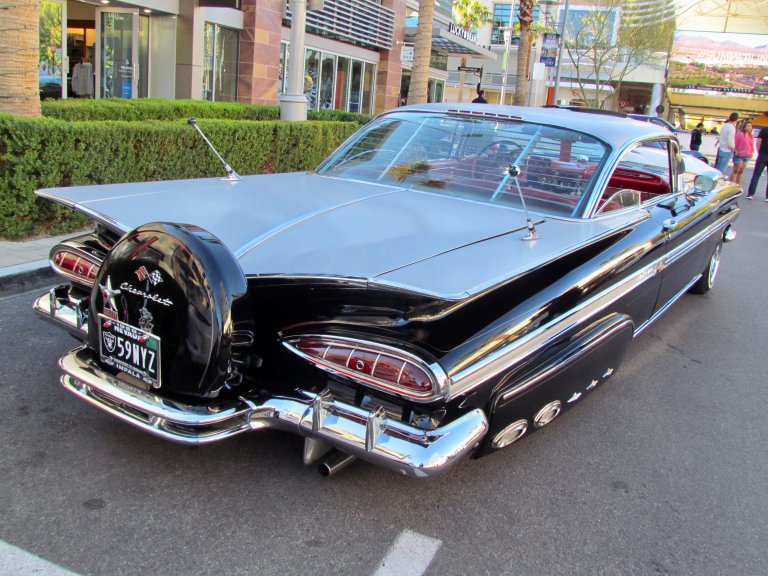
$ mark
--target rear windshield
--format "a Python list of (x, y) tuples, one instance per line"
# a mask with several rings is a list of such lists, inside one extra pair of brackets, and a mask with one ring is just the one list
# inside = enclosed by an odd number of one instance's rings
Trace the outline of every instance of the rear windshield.
[(387, 115), (370, 124), (319, 168), (318, 172), (324, 175), (404, 187), (506, 206), (521, 206), (523, 201), (530, 210), (547, 214), (572, 217), (579, 216), (591, 191), (596, 174), (609, 150), (605, 144), (589, 135), (566, 129), (516, 120), (477, 118), (439, 114), (404, 112)]

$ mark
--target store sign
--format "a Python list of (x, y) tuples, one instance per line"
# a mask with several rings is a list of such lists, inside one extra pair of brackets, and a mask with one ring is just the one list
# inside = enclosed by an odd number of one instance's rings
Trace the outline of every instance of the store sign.
[(409, 46), (403, 45), (401, 48), (401, 61), (406, 62), (413, 62), (414, 58), (414, 46)]
[(473, 43), (477, 43), (477, 34), (474, 32), (465, 29), (458, 26), (454, 23), (450, 23), (449, 28), (449, 32)]

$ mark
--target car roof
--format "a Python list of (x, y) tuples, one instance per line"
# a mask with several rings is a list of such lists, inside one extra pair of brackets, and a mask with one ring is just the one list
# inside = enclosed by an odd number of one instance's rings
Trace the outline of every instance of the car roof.
[(628, 141), (646, 137), (659, 136), (669, 136), (669, 131), (652, 123), (633, 120), (620, 115), (608, 114), (588, 109), (583, 111), (575, 108), (507, 106), (488, 104), (455, 103), (419, 104), (396, 108), (384, 113), (383, 115), (400, 112), (429, 112), (446, 114), (451, 113), (465, 113), (472, 116), (503, 119), (507, 118), (520, 119), (527, 122), (540, 123), (574, 130), (594, 136), (609, 144), (614, 148), (620, 147)]

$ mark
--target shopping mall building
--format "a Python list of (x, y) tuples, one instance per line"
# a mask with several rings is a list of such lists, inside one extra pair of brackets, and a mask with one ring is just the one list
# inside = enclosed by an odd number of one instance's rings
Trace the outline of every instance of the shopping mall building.
[[(153, 97), (278, 104), (291, 52), (290, 41), (291, 5), (285, 0), (40, 0), (41, 57), (40, 62), (41, 97), (118, 98)], [(310, 109), (339, 109), (353, 112), (374, 113), (402, 104), (409, 84), (418, 0), (325, 0), (322, 11), (308, 11), (305, 47), (305, 91)], [(429, 84), (431, 101), (443, 101), (448, 74), (448, 58), (468, 55), (478, 59), (496, 59), (495, 55), (451, 26), (451, 0), (437, 1), (433, 30), (433, 45)]]

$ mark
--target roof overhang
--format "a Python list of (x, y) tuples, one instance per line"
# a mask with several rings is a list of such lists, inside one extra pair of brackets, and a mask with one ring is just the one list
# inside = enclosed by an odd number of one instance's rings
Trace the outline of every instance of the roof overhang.
[[(433, 29), (432, 40), (432, 47), (434, 50), (449, 56), (465, 56), (478, 59), (493, 60), (497, 59), (496, 53), (485, 47), (452, 33), (448, 30), (442, 27), (435, 26)], [(405, 38), (407, 42), (413, 42), (416, 34), (416, 27), (406, 27), (405, 32)]]
[(768, 3), (764, 0), (674, 0), (678, 7), (677, 29), (681, 30), (757, 34), (765, 34), (768, 29)]

